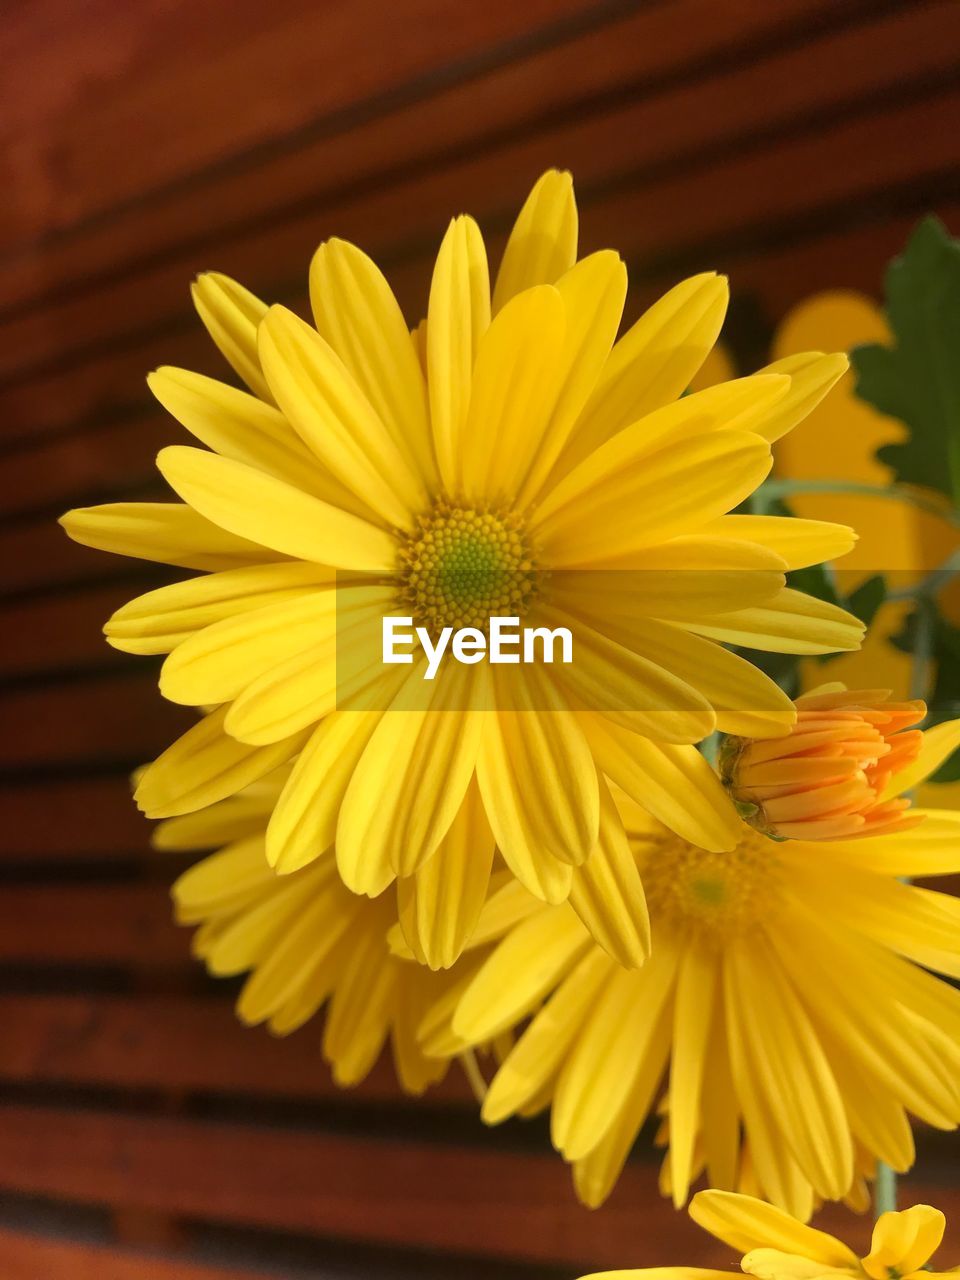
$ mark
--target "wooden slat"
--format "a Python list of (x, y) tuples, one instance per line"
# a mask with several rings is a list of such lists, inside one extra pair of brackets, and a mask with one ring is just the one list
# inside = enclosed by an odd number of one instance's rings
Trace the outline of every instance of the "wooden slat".
[(12, 965), (59, 965), (73, 968), (104, 967), (145, 971), (174, 970), (184, 973), (200, 972), (189, 954), (189, 930), (174, 925), (168, 889), (163, 883), (131, 884), (60, 884), (53, 882), (42, 884), (8, 884), (3, 887), (4, 928), (0, 931), (0, 963)]
[(4, 281), (7, 305), (58, 293), (72, 281), (117, 275), (122, 269), (176, 250), (185, 242), (213, 244), (241, 224), (268, 221), (298, 202), (318, 207), (340, 190), (379, 181), (489, 141), (536, 127), (575, 105), (656, 83), (666, 77), (693, 76), (718, 57), (743, 59), (761, 41), (799, 39), (809, 26), (844, 23), (860, 6), (828, 0), (782, 0), (776, 7), (715, 0), (674, 0), (668, 5), (623, 6), (625, 13), (604, 20), (601, 5), (593, 11), (597, 28), (537, 47), (511, 49), (509, 55), (458, 79), (436, 79), (421, 96), (390, 111), (297, 136), (292, 144), (244, 158), (130, 208), (113, 210), (108, 223), (73, 228), (70, 235), (44, 246), (44, 272), (39, 276), (28, 253), (11, 262)]
[[(862, 198), (884, 183), (918, 181), (955, 163), (951, 129), (919, 128), (935, 114), (947, 122), (960, 117), (960, 96), (947, 92), (921, 102), (881, 105), (848, 121), (839, 107), (865, 97), (864, 76), (840, 75), (840, 68), (878, 69), (868, 86), (875, 95), (944, 65), (943, 19), (926, 30), (920, 71), (896, 58), (913, 28), (883, 28), (886, 54), (874, 63), (847, 32), (836, 56), (836, 75), (824, 74), (822, 55), (794, 53), (611, 110), (563, 120), (555, 126), (477, 154), (471, 152), (441, 168), (260, 228), (218, 246), (218, 264), (257, 287), (277, 278), (277, 263), (287, 263), (290, 277), (302, 279), (312, 246), (325, 234), (342, 233), (389, 258), (406, 242), (434, 245), (454, 202), (501, 221), (525, 184), (517, 175), (532, 175), (552, 162), (570, 165), (579, 177), (583, 198), (585, 247), (614, 243), (635, 261), (690, 251), (699, 243), (805, 216), (825, 203)], [(18, 326), (33, 327), (45, 343), (51, 330), (61, 351), (55, 360), (21, 371), (2, 393), (6, 438), (53, 429), (94, 410), (109, 378), (112, 396), (133, 396), (133, 340), (141, 343), (139, 371), (166, 358), (165, 344), (150, 332), (164, 306), (167, 326), (186, 323), (185, 282), (195, 269), (209, 264), (192, 253), (136, 277), (125, 276), (95, 297), (63, 302), (77, 311), (74, 321), (50, 322), (45, 313), (10, 321), (0, 351), (16, 351)], [(769, 133), (773, 116), (783, 123), (816, 111), (797, 138)], [(81, 346), (75, 367), (63, 368), (65, 335), (75, 335)], [(123, 333), (124, 352), (104, 350), (107, 334)], [(425, 297), (426, 265), (422, 265), (418, 294)], [(870, 157), (869, 166), (852, 163), (862, 154)], [(617, 194), (603, 194), (613, 179)]]
[[(313, 1020), (293, 1036), (277, 1040), (261, 1028), (249, 1029), (237, 1021), (230, 998), (146, 995), (135, 997), (100, 995), (57, 996), (0, 995), (0, 1013), (6, 1033), (0, 1039), (0, 1080), (22, 1084), (80, 1085), (215, 1094), (405, 1104), (389, 1056), (383, 1056), (362, 1084), (347, 1093), (335, 1086), (321, 1051), (322, 1017)], [(473, 1094), (457, 1065), (424, 1098), (429, 1106), (474, 1105)]]
[(316, 118), (329, 117), (371, 97), (387, 94), (413, 79), (440, 74), (442, 68), (594, 7), (582, 0), (530, 0), (521, 7), (506, 0), (453, 8), (443, 0), (404, 0), (404, 5), (386, 9), (378, 0), (313, 5), (304, 0), (283, 0), (266, 8), (256, 0), (233, 0), (227, 21), (217, 8), (199, 8), (185, 0), (118, 6), (110, 0), (45, 0), (25, 8), (18, 23), (5, 24), (0, 52), (8, 72), (1, 181), (17, 198), (4, 202), (0, 235), (8, 244), (20, 237), (35, 239), (225, 159), (234, 152), (286, 136)]
[[(496, 1151), (485, 1143), (469, 1148), (232, 1125), (9, 1105), (0, 1109), (0, 1185), (23, 1192), (90, 1203), (149, 1207), (155, 1211), (223, 1222), (239, 1222), (332, 1237), (452, 1251), (494, 1259), (504, 1257), (588, 1267), (665, 1264), (733, 1266), (730, 1253), (664, 1204), (657, 1191), (654, 1165), (629, 1165), (605, 1209), (591, 1214), (575, 1203), (566, 1169), (558, 1156)], [(831, 1206), (819, 1220), (865, 1251), (870, 1223), (854, 1219), (843, 1207)], [(957, 1193), (923, 1184), (919, 1179), (906, 1181), (904, 1203), (923, 1197), (952, 1210)]]
[(79, 666), (122, 666), (132, 660), (106, 643), (102, 631), (103, 623), (114, 611), (138, 590), (125, 583), (80, 593), (68, 592), (27, 599), (4, 607), (0, 604), (0, 677), (6, 678), (67, 669)]
[(129, 779), (122, 773), (114, 777), (10, 784), (0, 786), (0, 862), (20, 861), (39, 868), (44, 861), (121, 859), (147, 852), (150, 825), (137, 810), (131, 799)]
[(6, 1280), (283, 1280), (292, 1273), (271, 1268), (270, 1273), (232, 1265), (228, 1268), (194, 1260), (163, 1258), (146, 1252), (112, 1248), (83, 1241), (55, 1240), (32, 1234), (0, 1228), (0, 1272)]
[(0, 770), (40, 766), (87, 765), (96, 761), (146, 763), (197, 720), (187, 709), (173, 706), (158, 695), (155, 678), (144, 674), (141, 666), (139, 673), (97, 677), (80, 684), (68, 681), (5, 691), (0, 698)]
[[(29, 590), (39, 590), (71, 584), (142, 576), (142, 585), (132, 590), (145, 590), (177, 576), (187, 576), (187, 572), (155, 565), (150, 562), (112, 555), (78, 545), (70, 540), (52, 516), (44, 514), (41, 518), (11, 524), (0, 529), (0, 599)], [(171, 493), (144, 493), (132, 488), (123, 495), (124, 500), (174, 500)]]

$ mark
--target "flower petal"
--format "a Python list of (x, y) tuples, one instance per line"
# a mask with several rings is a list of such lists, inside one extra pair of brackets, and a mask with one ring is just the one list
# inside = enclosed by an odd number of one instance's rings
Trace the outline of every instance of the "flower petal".
[(157, 465), (174, 490), (198, 512), (229, 533), (259, 541), (281, 553), (320, 564), (331, 564), (339, 568), (392, 572), (397, 557), (393, 537), (364, 520), (241, 463), (189, 447), (173, 446), (160, 451)]
[(495, 846), (476, 783), (471, 782), (458, 812), (436, 851), (414, 875), (397, 882), (399, 918), (404, 935), (417, 961), (435, 970), (450, 968), (458, 958), (475, 927), (487, 896)]
[(693, 622), (678, 624), (693, 632), (718, 641), (771, 652), (797, 654), (819, 654), (842, 650), (855, 650), (860, 647), (865, 629), (862, 623), (851, 614), (833, 605), (786, 587), (774, 601), (767, 605), (703, 618)]
[(729, 296), (727, 279), (710, 272), (683, 281), (650, 307), (615, 346), (596, 387), (586, 405), (559, 466), (565, 473), (619, 431), (681, 396), (715, 342), (723, 322)]
[[(340, 812), (337, 830), (338, 857), (346, 877), (346, 869), (388, 863), (400, 877), (411, 875), (435, 852), (459, 811), (476, 764), (484, 718), (482, 678), (477, 669), (450, 666), (440, 673), (432, 689), (424, 684), (421, 667), (414, 667), (392, 703), (382, 716), (352, 776)], [(348, 881), (363, 893), (361, 872), (352, 873)]]
[(517, 680), (497, 679), (496, 709), (486, 716), (477, 763), (477, 777), (486, 812), (498, 845), (509, 866), (531, 892), (550, 901), (562, 901), (569, 889), (569, 877), (558, 875), (557, 860), (575, 865), (584, 861), (596, 843), (599, 827), (599, 788), (590, 748), (574, 714), (566, 708), (551, 684), (531, 666)]
[(510, 234), (497, 276), (493, 298), (493, 313), (497, 314), (517, 293), (540, 284), (552, 284), (575, 263), (577, 254), (578, 218), (571, 174), (553, 169), (546, 172), (537, 181), (526, 200)]
[(905, 1275), (924, 1266), (940, 1246), (945, 1230), (945, 1216), (941, 1211), (928, 1205), (919, 1204), (899, 1212), (886, 1212), (880, 1215), (874, 1227), (871, 1251), (863, 1260), (863, 1269), (875, 1280), (885, 1280), (893, 1270), (899, 1275)]
[(931, 776), (953, 753), (960, 745), (960, 718), (940, 723), (924, 731), (922, 743), (918, 756), (904, 769), (894, 775), (880, 798), (880, 803), (911, 790)]
[(341, 359), (423, 487), (431, 488), (437, 475), (427, 416), (426, 389), (420, 365), (403, 314), (385, 277), (373, 261), (355, 245), (333, 238), (319, 247), (310, 266), (310, 299), (318, 332)]
[(118, 503), (71, 510), (60, 517), (59, 522), (74, 542), (99, 550), (186, 568), (213, 571), (276, 560), (276, 553), (223, 529), (186, 505), (177, 503)]
[(758, 373), (788, 374), (791, 380), (791, 390), (755, 428), (767, 441), (773, 443), (791, 430), (815, 408), (849, 367), (849, 360), (844, 353), (823, 354), (819, 352), (805, 352), (786, 357), (760, 369)]
[(824, 521), (791, 517), (735, 514), (723, 516), (698, 530), (700, 537), (723, 539), (744, 539), (761, 544), (781, 557), (785, 568), (793, 570), (836, 559), (848, 553), (856, 543), (857, 534), (848, 526)]
[(584, 864), (575, 868), (569, 898), (570, 903), (596, 942), (626, 969), (637, 968), (643, 964), (650, 950), (650, 923), (640, 875), (621, 819), (605, 782), (600, 779), (600, 823), (598, 843)]
[(670, 829), (701, 848), (719, 851), (731, 850), (742, 835), (742, 823), (728, 795), (703, 755), (693, 746), (664, 744), (651, 742), (597, 715), (586, 715), (581, 720), (599, 769), (638, 804)]
[(549, 285), (527, 290), (513, 299), (493, 321), (479, 343), (459, 461), (461, 487), (472, 500), (514, 500), (537, 454), (551, 417), (565, 371), (562, 362), (566, 318), (564, 304), (557, 290)]
[(262, 372), (257, 351), (257, 329), (268, 308), (260, 299), (228, 276), (214, 272), (200, 274), (190, 289), (197, 311), (210, 336), (226, 360), (260, 400), (273, 404), (272, 396)]
[(668, 1157), (674, 1206), (679, 1209), (686, 1203), (693, 1174), (694, 1146), (700, 1124), (701, 1089), (708, 1070), (707, 1051), (712, 1022), (714, 1017), (718, 975), (715, 957), (709, 949), (693, 941), (682, 953), (679, 962), (674, 1010), (673, 1045), (670, 1073), (670, 1133)]
[(724, 1191), (707, 1190), (697, 1193), (690, 1204), (689, 1215), (699, 1226), (740, 1253), (746, 1253), (755, 1248), (768, 1247), (815, 1260), (827, 1267), (837, 1267), (856, 1271), (860, 1263), (853, 1251), (832, 1236), (798, 1222), (784, 1211), (753, 1197)]
[(550, 417), (517, 500), (521, 508), (535, 498), (563, 449), (608, 357), (620, 323), (627, 289), (626, 267), (615, 252), (608, 250), (592, 254), (575, 265), (556, 282), (556, 288), (564, 304), (566, 320), (564, 347), (560, 360), (565, 375)]
[(276, 603), (287, 603), (329, 583), (333, 572), (320, 566), (296, 562), (280, 562), (207, 574), (145, 593), (118, 609), (103, 627), (106, 638), (112, 646), (123, 651), (141, 654), (167, 653), (198, 631), (220, 621)]
[[(412, 514), (426, 504), (426, 490), (404, 453), (336, 351), (311, 327), (282, 306), (272, 306), (259, 331), (259, 347), (264, 370), (279, 405), (309, 449), (334, 476), (380, 520), (409, 530), (412, 526)], [(415, 358), (405, 326), (402, 335), (411, 360)]]
[(209, 714), (185, 734), (143, 771), (134, 796), (137, 804), (149, 818), (171, 817), (205, 807), (234, 794), (293, 758), (300, 750), (307, 737), (304, 733), (266, 747), (250, 747), (229, 737), (223, 730), (226, 708), (221, 708)]
[[(714, 430), (649, 453), (641, 438), (628, 431), (613, 440), (602, 458), (597, 452), (553, 491), (535, 514), (534, 530), (544, 547), (543, 562), (554, 567), (596, 564), (668, 539), (730, 510), (750, 494), (768, 474), (771, 464), (768, 446), (758, 437), (745, 431)], [(637, 447), (622, 450), (623, 442)]]
[(480, 230), (472, 218), (462, 216), (451, 221), (440, 248), (434, 269), (430, 291), (426, 337), (430, 414), (434, 443), (441, 477), (448, 491), (455, 491), (459, 483), (458, 456), (463, 446), (463, 434), (470, 397), (474, 365), (480, 340), (490, 324), (491, 312), (489, 275), (485, 248)]

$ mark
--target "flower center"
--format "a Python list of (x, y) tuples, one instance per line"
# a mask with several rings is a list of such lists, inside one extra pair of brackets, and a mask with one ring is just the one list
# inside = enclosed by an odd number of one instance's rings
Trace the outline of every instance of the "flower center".
[(522, 522), (514, 516), (442, 502), (418, 520), (415, 530), (400, 546), (401, 599), (417, 623), (434, 632), (447, 625), (457, 629), (471, 626), (485, 632), (491, 617), (522, 617), (536, 593), (536, 577), (529, 540)]
[(749, 831), (732, 851), (726, 853), (705, 851), (673, 835), (646, 837), (635, 842), (653, 928), (662, 922), (674, 928), (695, 932), (710, 941), (721, 942), (768, 919), (780, 901), (781, 866), (775, 844), (761, 835)]

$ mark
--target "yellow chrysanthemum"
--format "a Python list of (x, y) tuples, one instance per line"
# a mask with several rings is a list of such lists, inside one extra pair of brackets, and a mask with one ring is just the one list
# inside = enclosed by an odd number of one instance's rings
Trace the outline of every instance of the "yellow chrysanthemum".
[[(742, 1255), (741, 1270), (757, 1280), (811, 1280), (812, 1276), (836, 1280), (916, 1280), (956, 1273), (956, 1267), (946, 1271), (930, 1270), (929, 1263), (942, 1242), (946, 1220), (941, 1210), (922, 1204), (881, 1214), (874, 1227), (870, 1253), (860, 1259), (852, 1249), (827, 1233), (802, 1224), (783, 1211), (754, 1197), (718, 1191), (702, 1191), (693, 1198), (689, 1214), (701, 1227)], [(729, 1280), (730, 1271), (689, 1267), (658, 1267), (596, 1273), (581, 1280)]]
[[(315, 328), (216, 275), (198, 281), (196, 303), (213, 337), (254, 395), (183, 370), (161, 369), (149, 379), (154, 395), (207, 449), (165, 448), (157, 464), (183, 504), (116, 505), (69, 513), (63, 524), (79, 542), (206, 571), (204, 576), (150, 593), (121, 609), (105, 628), (112, 644), (137, 653), (167, 653), (160, 688), (174, 702), (217, 708), (145, 773), (136, 797), (149, 816), (166, 817), (212, 803), (297, 756), (267, 833), (266, 856), (280, 872), (295, 872), (335, 844), (340, 876), (352, 891), (377, 896), (398, 876), (416, 905), (427, 963), (448, 964), (467, 938), (483, 902), (495, 842), (517, 879), (546, 902), (570, 901), (624, 964), (639, 965), (648, 949), (642, 891), (609, 792), (612, 781), (683, 837), (720, 850), (736, 840), (736, 814), (692, 744), (716, 728), (757, 736), (782, 733), (795, 712), (776, 685), (723, 643), (802, 654), (856, 648), (863, 628), (846, 613), (784, 587), (783, 571), (846, 553), (853, 534), (838, 524), (730, 514), (770, 470), (770, 445), (813, 408), (847, 365), (844, 356), (796, 355), (756, 375), (683, 396), (717, 337), (727, 303), (726, 281), (710, 273), (681, 283), (618, 340), (627, 271), (610, 250), (577, 261), (577, 215), (570, 175), (550, 171), (536, 184), (512, 232), (491, 294), (483, 238), (468, 216), (451, 222), (435, 263), (425, 327), (412, 336), (384, 276), (359, 249), (336, 239), (320, 246), (309, 273)], [(524, 625), (572, 626), (578, 657), (568, 666), (452, 666), (427, 686), (420, 666), (387, 669), (373, 640), (385, 614), (409, 615), (428, 630), (474, 624), (484, 616), (521, 616)], [(462, 810), (474, 787), (487, 824), (478, 850), (464, 847)]]
[(275, 1035), (289, 1035), (326, 1006), (323, 1052), (339, 1085), (354, 1086), (365, 1077), (389, 1039), (399, 1081), (408, 1092), (420, 1093), (446, 1073), (447, 1061), (425, 1055), (416, 1036), (427, 1011), (452, 987), (452, 976), (398, 960), (387, 949), (387, 932), (397, 919), (392, 899), (370, 900), (350, 893), (340, 882), (332, 853), (283, 879), (269, 867), (264, 852), (266, 826), (289, 771), (281, 771), (200, 812), (160, 823), (154, 834), (155, 847), (166, 850), (215, 849), (178, 878), (172, 890), (179, 923), (198, 926), (193, 943), (194, 954), (218, 977), (249, 973), (237, 1002), (237, 1015), (248, 1025), (265, 1023)]
[[(960, 870), (960, 814), (931, 811), (909, 831), (828, 843), (772, 840), (745, 825), (732, 852), (707, 851), (677, 837), (624, 798), (623, 805), (647, 894), (653, 939), (652, 956), (640, 971), (623, 971), (595, 945), (568, 906), (539, 908), (501, 941), (463, 994), (449, 1028), (454, 1044), (478, 1043), (532, 1018), (493, 1080), (483, 1106), (484, 1120), (494, 1124), (530, 1105), (550, 1106), (553, 1142), (573, 1168), (581, 1200), (595, 1206), (608, 1196), (644, 1120), (663, 1097), (670, 1130), (667, 1178), (676, 1204), (682, 1204), (702, 1163), (711, 1184), (729, 1190), (743, 1185), (742, 1144), (749, 1146), (750, 1186), (799, 1217), (808, 1218), (817, 1199), (848, 1198), (875, 1158), (903, 1171), (914, 1156), (908, 1112), (944, 1130), (960, 1122), (960, 992), (925, 969), (960, 977), (960, 900), (901, 882), (900, 877), (948, 874)], [(889, 795), (911, 788), (960, 742), (960, 720), (927, 732), (917, 758), (891, 780)]]

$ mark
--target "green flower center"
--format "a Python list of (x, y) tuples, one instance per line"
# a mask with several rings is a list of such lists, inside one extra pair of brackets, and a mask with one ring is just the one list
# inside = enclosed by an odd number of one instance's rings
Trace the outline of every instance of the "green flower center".
[(723, 853), (704, 850), (671, 835), (637, 839), (635, 845), (654, 929), (660, 922), (720, 943), (765, 921), (776, 911), (781, 898), (781, 868), (776, 845), (761, 835), (750, 832), (732, 851)]
[(536, 593), (536, 577), (529, 539), (522, 523), (513, 516), (443, 502), (418, 520), (416, 529), (400, 546), (401, 602), (417, 623), (434, 632), (448, 625), (454, 628), (473, 627), (485, 632), (491, 617), (523, 617)]

